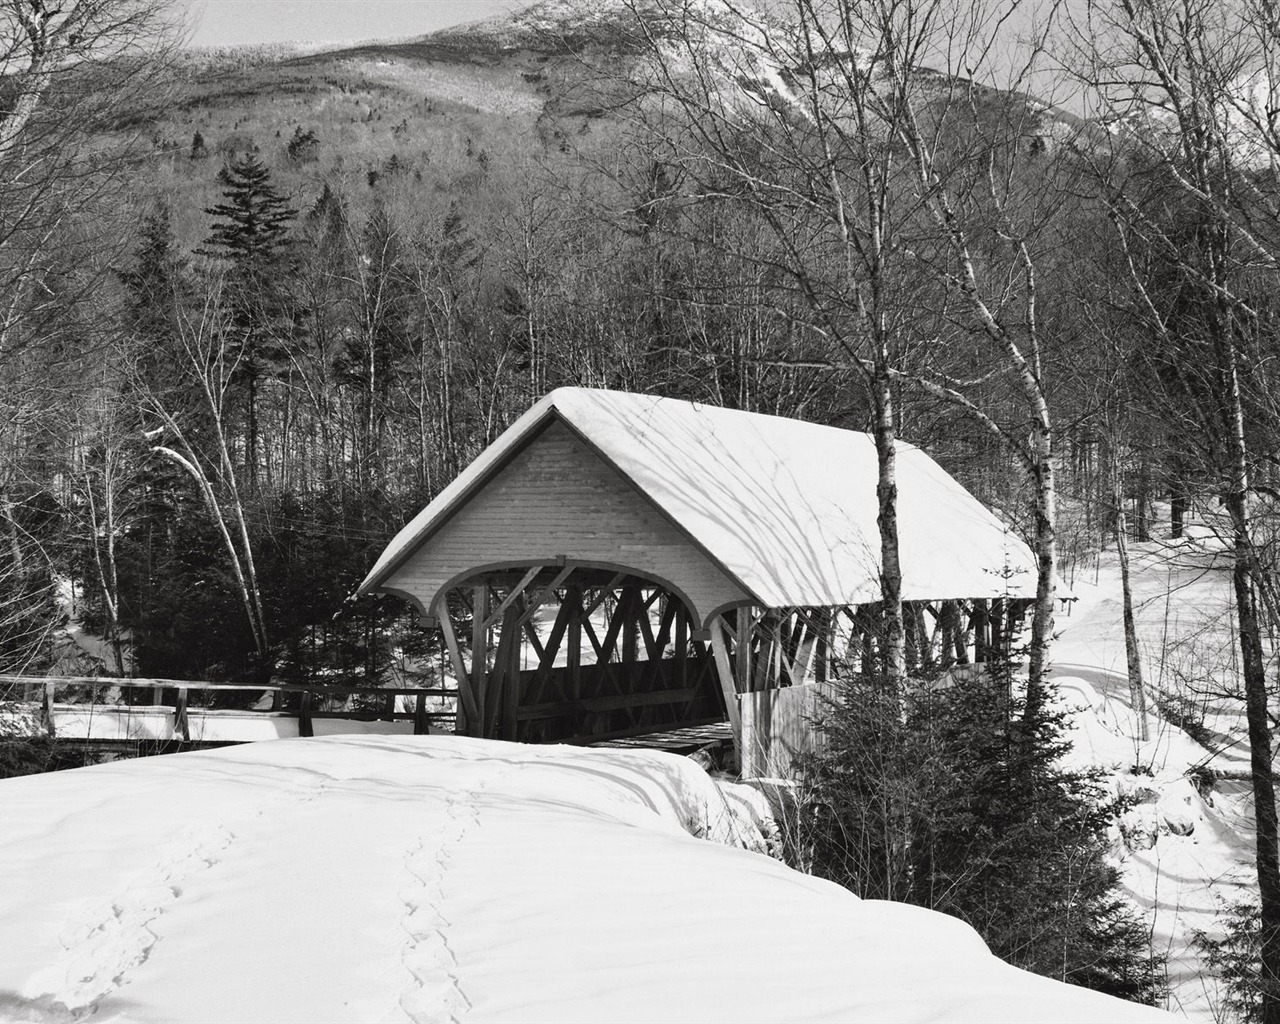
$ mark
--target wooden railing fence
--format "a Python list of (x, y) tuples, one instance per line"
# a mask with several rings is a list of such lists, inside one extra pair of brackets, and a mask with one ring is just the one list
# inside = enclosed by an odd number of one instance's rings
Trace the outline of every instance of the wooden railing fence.
[[(427, 700), (431, 697), (456, 699), (456, 690), (449, 688), (389, 688), (333, 684), (251, 684), (148, 678), (0, 675), (0, 700), (39, 705), (41, 723), (48, 736), (56, 736), (54, 710), (58, 690), (74, 688), (118, 688), (122, 691), (151, 691), (151, 706), (165, 706), (174, 709), (174, 736), (190, 743), (190, 693), (195, 692), (226, 691), (259, 694), (300, 695), (297, 710), (270, 710), (238, 709), (247, 714), (266, 714), (298, 718), (300, 737), (314, 736), (313, 721), (319, 719), (413, 721), (415, 735), (426, 734), (431, 721), (447, 722), (451, 732), (456, 714), (455, 710), (427, 710)], [(380, 708), (320, 710), (314, 706), (322, 701), (351, 696), (377, 698)], [(90, 700), (76, 703), (125, 709), (139, 705), (128, 701), (103, 704)], [(415, 697), (413, 711), (400, 711), (396, 705), (399, 696)]]

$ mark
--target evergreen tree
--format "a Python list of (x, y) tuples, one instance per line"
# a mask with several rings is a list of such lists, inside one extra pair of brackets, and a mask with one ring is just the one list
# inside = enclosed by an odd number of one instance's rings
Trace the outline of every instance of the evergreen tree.
[(824, 721), (826, 749), (803, 763), (804, 805), (814, 809), (797, 835), (809, 869), (864, 896), (914, 903), (957, 916), (975, 927), (996, 955), (1024, 969), (1136, 1001), (1153, 1002), (1159, 993), (1157, 966), (1145, 927), (1124, 901), (1116, 869), (1108, 862), (1110, 826), (1121, 808), (1104, 797), (1099, 773), (1063, 767), (1070, 744), (1063, 736), (1064, 713), (1047, 703), (1026, 719), (1021, 701), (1011, 698), (1007, 664), (994, 672), (969, 675), (935, 688), (920, 683), (902, 706), (880, 679), (854, 678)]
[(145, 342), (141, 353), (146, 363), (155, 366), (162, 361), (161, 349), (172, 339), (179, 307), (190, 291), (190, 268), (186, 257), (177, 250), (168, 206), (162, 205), (142, 219), (133, 261), (117, 274), (126, 291), (125, 322), (135, 339)]
[(327, 180), (323, 186), (321, 193), (306, 214), (305, 223), (315, 239), (314, 245), (332, 245), (341, 240), (345, 229), (347, 214), (342, 199), (332, 188)]
[(252, 485), (258, 481), (259, 393), (263, 382), (287, 355), (293, 330), (288, 288), (290, 264), (289, 227), (297, 213), (272, 184), (270, 170), (252, 153), (225, 165), (218, 175), (224, 201), (204, 211), (216, 219), (201, 254), (226, 262), (230, 323), (228, 345), (234, 346), (245, 403), (245, 471)]
[(314, 130), (309, 129), (305, 131), (299, 125), (286, 148), (288, 158), (295, 163), (303, 163), (315, 161), (318, 155), (319, 140)]
[(204, 251), (209, 255), (230, 260), (237, 276), (247, 277), (269, 273), (278, 267), (287, 245), (288, 229), (297, 213), (272, 184), (270, 170), (252, 152), (225, 165), (219, 172), (217, 180), (223, 187), (223, 202), (204, 211), (216, 219), (211, 233), (205, 244), (211, 248)]

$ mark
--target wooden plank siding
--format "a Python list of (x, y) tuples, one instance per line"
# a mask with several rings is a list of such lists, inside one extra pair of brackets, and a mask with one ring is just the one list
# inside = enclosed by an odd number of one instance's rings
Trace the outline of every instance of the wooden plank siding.
[(668, 582), (686, 597), (701, 625), (714, 609), (751, 598), (643, 496), (561, 423), (552, 423), (416, 550), (383, 585), (389, 589), (414, 595), (424, 608), (431, 608), (442, 588), (484, 567), (566, 563), (618, 566)]
[(824, 716), (829, 703), (840, 699), (839, 684), (810, 682), (740, 695), (741, 729), (740, 759), (742, 777), (786, 777), (791, 774), (793, 762), (797, 756), (814, 751), (821, 746), (821, 733), (814, 728), (815, 722)]

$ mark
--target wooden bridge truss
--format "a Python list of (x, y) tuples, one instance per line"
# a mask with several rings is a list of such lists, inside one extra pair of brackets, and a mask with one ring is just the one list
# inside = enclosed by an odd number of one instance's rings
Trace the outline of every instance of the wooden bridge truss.
[[(459, 686), (458, 731), (472, 735), (532, 742), (598, 741), (724, 721), (724, 704), (705, 635), (698, 632), (682, 600), (650, 582), (620, 571), (538, 566), (518, 572), (490, 572), (455, 589), (436, 604), (436, 615)], [(469, 631), (470, 643), (463, 645), (458, 635)]]
[[(458, 683), (457, 731), (468, 735), (529, 742), (594, 742), (728, 720), (739, 734), (739, 698), (744, 694), (813, 682), (822, 683), (850, 673), (875, 674), (882, 654), (876, 605), (827, 608), (736, 608), (714, 616), (707, 631), (699, 630), (680, 597), (651, 580), (620, 570), (555, 565), (486, 570), (444, 592), (433, 609)], [(1030, 601), (972, 599), (905, 604), (908, 673), (920, 673), (989, 660), (1008, 649), (1012, 632)]]

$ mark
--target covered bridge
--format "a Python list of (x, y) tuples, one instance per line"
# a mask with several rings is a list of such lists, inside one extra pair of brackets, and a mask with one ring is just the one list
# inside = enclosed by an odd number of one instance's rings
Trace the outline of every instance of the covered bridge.
[[(442, 631), (459, 687), (459, 732), (527, 741), (591, 741), (728, 719), (748, 765), (766, 754), (770, 700), (786, 688), (821, 685), (839, 671), (871, 671), (876, 663), (879, 580), (875, 448), (869, 434), (653, 396), (564, 387), (544, 397), (497, 439), (394, 538), (361, 585), (360, 593), (383, 592), (409, 599)], [(900, 544), (910, 666), (981, 661), (1002, 642), (1003, 631), (1035, 594), (1034, 559), (1024, 543), (920, 449), (898, 444)]]

